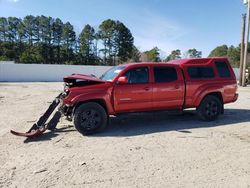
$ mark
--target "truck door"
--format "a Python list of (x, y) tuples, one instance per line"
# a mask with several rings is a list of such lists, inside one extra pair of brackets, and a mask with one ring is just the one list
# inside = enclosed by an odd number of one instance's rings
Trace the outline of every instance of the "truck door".
[(153, 93), (153, 108), (156, 109), (181, 109), (183, 105), (184, 101), (184, 95), (185, 89), (183, 76), (182, 72), (180, 68), (176, 66), (169, 66), (163, 65), (165, 66), (154, 66), (153, 69), (154, 74)]
[(116, 112), (127, 112), (140, 111), (144, 111), (148, 110), (152, 108), (152, 86), (149, 81), (149, 68), (145, 66), (145, 67), (132, 68), (125, 72), (122, 76), (126, 76), (128, 79), (128, 83), (126, 84), (116, 84), (114, 88), (114, 107)]

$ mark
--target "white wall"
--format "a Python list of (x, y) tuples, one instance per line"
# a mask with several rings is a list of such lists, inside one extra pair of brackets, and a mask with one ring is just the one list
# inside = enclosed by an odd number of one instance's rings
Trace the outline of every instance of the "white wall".
[[(0, 62), (0, 82), (44, 82), (42, 81), (48, 82), (52, 82), (63, 81), (63, 76), (68, 75), (75, 73), (87, 74), (88, 75), (93, 74), (97, 76), (98, 78), (102, 74), (107, 70), (111, 68), (111, 66), (94, 66), (72, 65), (62, 65), (40, 64), (16, 64), (13, 62)], [(239, 79), (239, 69), (234, 67), (234, 71), (237, 79)]]
[(86, 75), (93, 74), (97, 76), (97, 77), (101, 76), (104, 72), (110, 68), (112, 67), (108, 66), (94, 66), (66, 65), (62, 65), (40, 64), (15, 64), (12, 62), (0, 62), (0, 82), (44, 82), (42, 81), (48, 82), (52, 82), (63, 81), (63, 76), (68, 75), (75, 73), (88, 74)]

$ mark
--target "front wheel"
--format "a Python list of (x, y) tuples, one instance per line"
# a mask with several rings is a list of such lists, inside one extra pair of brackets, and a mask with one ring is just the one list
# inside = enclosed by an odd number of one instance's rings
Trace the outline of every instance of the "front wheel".
[(214, 120), (221, 114), (222, 110), (222, 104), (218, 97), (211, 95), (209, 95), (204, 98), (197, 109), (198, 116), (203, 120), (208, 121), (212, 121)]
[(76, 110), (74, 114), (73, 120), (75, 127), (78, 131), (84, 135), (88, 135), (93, 134), (100, 131), (106, 127), (107, 125), (107, 118), (108, 120), (107, 114), (105, 110), (100, 104), (93, 102), (89, 102), (87, 103), (81, 104)]

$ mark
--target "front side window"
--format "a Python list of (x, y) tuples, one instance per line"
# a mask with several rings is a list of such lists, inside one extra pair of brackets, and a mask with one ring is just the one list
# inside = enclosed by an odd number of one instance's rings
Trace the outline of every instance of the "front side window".
[(175, 68), (173, 67), (154, 67), (154, 75), (155, 81), (156, 83), (160, 83), (169, 82), (177, 80), (177, 73)]
[(215, 61), (215, 64), (218, 70), (219, 76), (223, 78), (228, 77), (230, 77), (230, 71), (227, 65), (224, 61)]
[(194, 79), (205, 78), (214, 78), (215, 76), (214, 72), (212, 67), (204, 66), (191, 66), (193, 67), (188, 67), (187, 71), (188, 71), (189, 76)]
[(123, 76), (126, 76), (128, 78), (128, 82), (129, 84), (133, 84), (148, 83), (149, 81), (149, 75), (148, 71), (149, 72), (147, 67), (139, 67), (141, 68), (137, 68), (131, 69), (124, 73)]

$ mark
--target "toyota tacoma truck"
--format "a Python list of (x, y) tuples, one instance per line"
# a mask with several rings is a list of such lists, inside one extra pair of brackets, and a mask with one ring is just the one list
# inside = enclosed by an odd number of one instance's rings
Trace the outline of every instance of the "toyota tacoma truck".
[(134, 63), (118, 65), (110, 69), (99, 78), (92, 76), (77, 74), (70, 75), (64, 77), (65, 86), (63, 96), (63, 103), (61, 110), (65, 116), (72, 120), (77, 130), (84, 135), (92, 134), (104, 129), (108, 123), (109, 115), (117, 115), (122, 113), (139, 112), (176, 109), (181, 110), (189, 108), (196, 108), (197, 114), (202, 120), (211, 121), (216, 119), (219, 115), (224, 113), (224, 104), (236, 101), (238, 97), (237, 90), (237, 84), (234, 72), (226, 58), (201, 58), (197, 59), (183, 59), (171, 61), (167, 63)]

